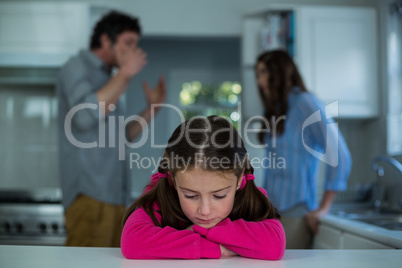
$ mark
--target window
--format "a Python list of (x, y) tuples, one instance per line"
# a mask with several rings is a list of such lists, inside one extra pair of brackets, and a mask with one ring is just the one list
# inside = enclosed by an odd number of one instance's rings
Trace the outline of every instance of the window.
[(186, 120), (196, 116), (204, 116), (217, 115), (225, 118), (228, 120), (237, 128), (241, 114), (240, 116), (239, 104), (240, 106), (242, 88), (239, 82), (235, 81), (226, 81), (222, 83), (202, 83), (199, 81), (190, 81), (182, 83), (180, 94), (180, 107)]

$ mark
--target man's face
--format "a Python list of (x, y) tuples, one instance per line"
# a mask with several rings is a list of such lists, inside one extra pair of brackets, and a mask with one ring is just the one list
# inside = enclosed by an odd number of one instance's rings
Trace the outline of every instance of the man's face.
[(124, 31), (124, 32), (117, 36), (115, 43), (110, 45), (107, 49), (109, 56), (109, 64), (113, 66), (118, 66), (117, 55), (118, 51), (119, 51), (123, 52), (128, 50), (132, 50), (132, 51), (136, 49), (139, 41), (139, 35), (136, 33), (132, 31)]

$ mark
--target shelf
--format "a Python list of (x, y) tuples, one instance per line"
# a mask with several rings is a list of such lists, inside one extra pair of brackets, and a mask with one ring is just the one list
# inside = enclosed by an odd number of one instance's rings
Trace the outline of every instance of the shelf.
[(33, 85), (55, 85), (56, 81), (56, 77), (52, 78), (40, 78), (36, 77), (31, 78), (21, 77), (12, 77), (8, 78), (0, 78), (0, 85), (28, 85), (32, 86)]
[(272, 4), (268, 5), (265, 5), (261, 7), (252, 9), (247, 11), (244, 15), (244, 17), (249, 17), (247, 18), (256, 17), (260, 17), (273, 12), (278, 13), (287, 12), (291, 12), (295, 11), (298, 6), (297, 5), (287, 4), (280, 4), (278, 5)]

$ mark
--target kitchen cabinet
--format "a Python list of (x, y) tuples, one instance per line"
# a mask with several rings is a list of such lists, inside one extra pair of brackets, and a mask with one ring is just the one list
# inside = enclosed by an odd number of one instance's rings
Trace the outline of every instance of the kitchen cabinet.
[(342, 231), (338, 229), (325, 225), (320, 225), (319, 232), (315, 237), (314, 242), (314, 248), (317, 249), (339, 249), (342, 247), (341, 243)]
[(392, 249), (392, 247), (377, 242), (372, 240), (367, 239), (357, 235), (346, 232), (343, 235), (343, 249)]
[(313, 246), (314, 249), (393, 249), (395, 248), (378, 242), (373, 240), (350, 232), (345, 230), (334, 227), (321, 222), (318, 234), (315, 236)]
[(85, 3), (73, 2), (69, 3), (39, 2), (26, 2), (22, 3), (8, 2), (0, 3), (0, 66), (11, 67), (31, 66), (36, 67), (58, 67), (65, 63), (68, 58), (79, 50), (88, 46), (89, 34), (95, 20), (108, 9), (107, 7), (91, 5)]
[[(269, 49), (269, 46), (264, 46), (264, 31), (275, 31), (273, 24), (267, 17), (277, 14), (292, 17), (285, 26), (290, 28), (291, 35), (287, 49), (291, 51), (306, 84), (307, 89), (314, 94), (326, 104), (337, 102), (329, 111), (333, 116), (343, 118), (371, 118), (378, 115), (378, 76), (376, 12), (374, 8), (366, 7), (299, 6), (271, 6), (247, 13), (243, 20), (242, 57), (243, 86), (244, 90), (243, 101), (243, 118), (246, 120), (253, 116), (262, 114), (263, 108), (260, 102), (255, 80), (254, 69), (255, 60), (262, 51)], [(271, 49), (278, 48), (274, 44)]]

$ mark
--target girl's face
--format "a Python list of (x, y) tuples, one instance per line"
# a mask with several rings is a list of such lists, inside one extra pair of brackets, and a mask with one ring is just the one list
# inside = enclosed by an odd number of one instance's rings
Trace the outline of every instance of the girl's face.
[(262, 62), (258, 62), (256, 69), (257, 84), (262, 90), (265, 96), (268, 96), (269, 91), (268, 90), (269, 85), (268, 84), (269, 78), (269, 74), (267, 69), (264, 63)]
[(240, 188), (240, 183), (238, 183), (237, 178), (234, 174), (206, 171), (199, 168), (195, 168), (191, 170), (183, 172), (177, 172), (175, 176), (175, 185), (179, 198), (181, 207), (184, 213), (187, 217), (194, 224), (208, 229), (213, 227), (226, 218), (231, 212), (233, 207), (236, 190)]

